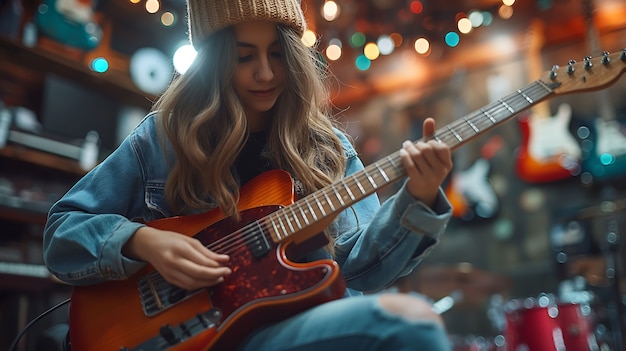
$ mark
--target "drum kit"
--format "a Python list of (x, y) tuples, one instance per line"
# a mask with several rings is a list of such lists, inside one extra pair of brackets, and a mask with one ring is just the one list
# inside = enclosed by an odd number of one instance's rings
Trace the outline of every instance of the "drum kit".
[(557, 252), (556, 259), (561, 266), (566, 266), (566, 273), (562, 276), (557, 293), (542, 293), (537, 296), (506, 301), (502, 295), (510, 291), (513, 282), (507, 277), (477, 269), (467, 262), (451, 266), (428, 266), (416, 271), (410, 283), (415, 290), (435, 300), (433, 304), (435, 311), (441, 314), (458, 305), (479, 305), (487, 302), (487, 316), (493, 327), (495, 336), (449, 335), (453, 351), (621, 351), (626, 349), (622, 336), (625, 331), (623, 308), (626, 290), (620, 279), (620, 263), (618, 225), (613, 214), (626, 209), (626, 200), (603, 203), (599, 206), (580, 210), (577, 219), (602, 218), (607, 224), (606, 242), (597, 255), (573, 255), (565, 249)]
[(593, 318), (591, 304), (587, 301), (576, 302), (559, 299), (549, 294), (542, 294), (536, 298), (509, 301), (505, 308), (506, 324), (504, 335), (507, 350), (517, 351), (522, 350), (591, 351), (600, 351), (600, 345), (593, 329)]
[[(417, 279), (424, 288), (419, 291), (425, 295), (439, 297), (433, 304), (434, 310), (442, 315), (456, 305), (478, 305), (487, 300), (487, 315), (498, 335), (492, 336), (464, 335), (450, 335), (450, 340), (454, 351), (622, 351), (622, 348), (613, 347), (615, 336), (610, 333), (610, 328), (605, 321), (607, 313), (598, 304), (598, 296), (592, 291), (584, 290), (586, 285), (582, 277), (562, 282), (559, 294), (542, 293), (537, 296), (505, 301), (501, 294), (511, 289), (511, 281), (506, 277), (472, 268), (469, 264), (463, 263), (455, 267), (430, 267), (417, 274)], [(445, 291), (449, 291), (448, 295), (442, 296)]]

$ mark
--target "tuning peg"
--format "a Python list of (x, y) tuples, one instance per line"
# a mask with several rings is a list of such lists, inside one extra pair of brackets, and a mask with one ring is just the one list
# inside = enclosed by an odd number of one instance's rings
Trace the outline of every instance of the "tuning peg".
[(557, 69), (558, 71), (559, 67), (558, 65), (555, 65), (551, 68), (550, 72), (549, 77), (551, 80), (555, 80), (558, 76)]
[(619, 56), (620, 60), (625, 61), (626, 61), (626, 49), (622, 49), (622, 50)]
[(576, 61), (572, 59), (573, 60), (569, 60), (567, 69), (567, 73), (570, 75), (574, 73), (575, 71), (574, 64), (575, 66)]
[(586, 70), (587, 70), (591, 69), (593, 65), (591, 61), (591, 56), (587, 56), (583, 59), (584, 61), (584, 66)]
[(602, 54), (602, 61), (601, 59), (602, 64), (606, 65), (610, 63), (611, 60), (609, 56), (610, 55), (608, 51), (604, 51)]

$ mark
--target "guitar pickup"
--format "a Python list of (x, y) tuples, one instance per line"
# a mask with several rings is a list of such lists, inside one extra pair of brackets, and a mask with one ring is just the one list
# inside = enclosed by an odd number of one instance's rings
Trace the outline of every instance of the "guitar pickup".
[(166, 350), (208, 329), (216, 327), (222, 317), (222, 313), (218, 308), (213, 308), (203, 313), (199, 313), (195, 317), (176, 326), (165, 325), (160, 328), (159, 334), (152, 338), (133, 348), (121, 347), (120, 351), (157, 351)]
[(256, 258), (260, 258), (267, 254), (272, 248), (272, 247), (263, 231), (257, 221), (257, 226), (259, 226), (258, 230), (255, 231), (250, 239), (245, 239), (248, 247), (252, 255)]

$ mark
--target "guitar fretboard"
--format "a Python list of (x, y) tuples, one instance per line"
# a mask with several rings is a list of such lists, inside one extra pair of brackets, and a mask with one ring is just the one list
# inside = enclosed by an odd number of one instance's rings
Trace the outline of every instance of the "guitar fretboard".
[[(368, 166), (361, 170), (307, 196), (291, 205), (276, 211), (268, 216), (262, 226), (269, 232), (275, 242), (279, 242), (326, 218), (335, 216), (341, 211), (388, 185), (406, 176), (406, 172), (402, 164), (398, 150), (392, 154)], [(434, 140), (447, 144), (451, 149), (455, 149), (535, 104), (546, 99), (554, 90), (540, 79), (516, 91), (473, 112), (438, 130), (431, 136), (419, 140), (423, 141)]]

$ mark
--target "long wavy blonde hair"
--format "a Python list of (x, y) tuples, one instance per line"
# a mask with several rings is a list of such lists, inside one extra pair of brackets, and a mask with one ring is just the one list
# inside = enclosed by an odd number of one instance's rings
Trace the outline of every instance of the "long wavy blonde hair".
[[(243, 109), (235, 92), (233, 78), (237, 63), (236, 39), (232, 28), (226, 28), (210, 36), (202, 45), (194, 62), (186, 73), (176, 79), (153, 106), (159, 113), (161, 133), (172, 145), (176, 155), (176, 162), (167, 179), (165, 190), (168, 203), (175, 214), (191, 209), (202, 209), (212, 206), (206, 201), (210, 196), (226, 215), (238, 217), (237, 204), (239, 196), (239, 187), (232, 173), (233, 166), (248, 137), (247, 124)], [(321, 188), (342, 177), (345, 171), (345, 159), (340, 141), (333, 129), (335, 125), (331, 113), (327, 80), (329, 75), (326, 67), (313, 50), (305, 46), (296, 32), (287, 26), (276, 25), (281, 45), (286, 75), (286, 87), (272, 110), (273, 117), (268, 137), (268, 147), (273, 167), (285, 170), (301, 182), (306, 194)]]

